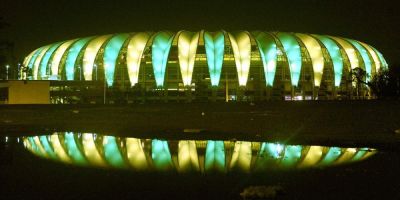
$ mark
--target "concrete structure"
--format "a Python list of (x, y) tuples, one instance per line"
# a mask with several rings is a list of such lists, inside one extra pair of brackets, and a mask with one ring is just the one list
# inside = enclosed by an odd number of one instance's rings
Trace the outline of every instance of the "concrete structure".
[(0, 85), (4, 88), (8, 88), (8, 96), (4, 102), (10, 104), (50, 104), (50, 81), (22, 81), (14, 80), (12, 81), (8, 81)]

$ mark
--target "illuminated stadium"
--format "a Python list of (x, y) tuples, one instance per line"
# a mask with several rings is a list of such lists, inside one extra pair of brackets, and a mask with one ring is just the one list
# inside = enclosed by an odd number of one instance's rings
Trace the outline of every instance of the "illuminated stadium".
[[(365, 43), (351, 39), (331, 36), (299, 33), (247, 31), (231, 32), (220, 31), (209, 32), (203, 30), (198, 32), (180, 31), (176, 33), (166, 31), (154, 32), (123, 33), (80, 38), (55, 43), (36, 49), (25, 58), (23, 65), (26, 69), (22, 77), (29, 80), (51, 80), (56, 87), (50, 90), (57, 91), (52, 96), (63, 102), (69, 102), (71, 94), (67, 91), (75, 91), (75, 95), (90, 87), (76, 88), (81, 85), (94, 83), (94, 95), (86, 97), (87, 101), (98, 102), (104, 89), (104, 100), (107, 92), (108, 100), (125, 102), (146, 101), (257, 101), (276, 99), (296, 100), (350, 99), (356, 92), (350, 73), (352, 69), (361, 68), (366, 72), (365, 81), (369, 80), (380, 70), (388, 66), (382, 54), (373, 47)], [(368, 96), (369, 90), (365, 85), (361, 90), (361, 96)]]

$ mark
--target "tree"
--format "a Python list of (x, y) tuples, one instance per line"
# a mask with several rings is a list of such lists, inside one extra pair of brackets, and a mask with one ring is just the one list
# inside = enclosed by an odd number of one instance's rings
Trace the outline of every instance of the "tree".
[(365, 70), (359, 67), (352, 69), (350, 73), (351, 77), (352, 84), (353, 83), (354, 83), (356, 87), (357, 97), (364, 96), (362, 95), (361, 94), (361, 90), (363, 85), (369, 86), (369, 82), (366, 82), (365, 80), (368, 75)]
[(400, 97), (400, 65), (394, 65), (392, 66), (391, 66), (387, 69), (383, 69), (378, 72), (375, 76), (374, 75), (369, 83), (369, 84), (372, 94), (373, 94), (379, 99), (391, 99), (395, 98), (395, 99)]

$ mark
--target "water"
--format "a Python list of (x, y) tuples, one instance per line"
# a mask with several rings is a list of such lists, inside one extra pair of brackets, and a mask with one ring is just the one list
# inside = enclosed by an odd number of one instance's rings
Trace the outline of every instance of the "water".
[(332, 147), (313, 145), (291, 145), (282, 143), (250, 141), (196, 140), (168, 140), (152, 138), (121, 137), (88, 133), (60, 132), (48, 135), (2, 138), (0, 157), (0, 171), (2, 198), (40, 198), (44, 199), (65, 198), (74, 198), (165, 199), (241, 199), (240, 193), (251, 186), (281, 187), (283, 191), (278, 194), (277, 199), (316, 198), (333, 199), (337, 198), (366, 199), (388, 197), (395, 200), (399, 195), (400, 184), (396, 181), (400, 176), (400, 159), (397, 152), (384, 152), (366, 147)]

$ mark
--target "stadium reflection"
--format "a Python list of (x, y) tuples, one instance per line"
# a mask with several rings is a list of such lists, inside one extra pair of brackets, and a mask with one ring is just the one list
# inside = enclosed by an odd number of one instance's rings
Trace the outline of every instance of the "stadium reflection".
[(376, 153), (376, 149), (366, 148), (348, 148), (317, 146), (287, 145), (277, 143), (263, 142), (208, 140), (170, 140), (115, 137), (115, 136), (86, 133), (59, 132), (49, 135), (23, 137), (24, 147), (37, 156), (70, 164), (84, 166), (93, 166), (107, 168), (129, 169), (137, 171), (159, 171), (207, 173), (213, 173), (218, 172), (225, 173), (233, 171), (238, 172), (260, 172), (277, 169), (296, 169), (332, 166), (360, 161)]

